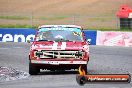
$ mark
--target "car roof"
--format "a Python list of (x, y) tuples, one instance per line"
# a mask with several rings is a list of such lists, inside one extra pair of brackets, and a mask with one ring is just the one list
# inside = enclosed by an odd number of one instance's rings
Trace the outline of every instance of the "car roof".
[(40, 29), (41, 28), (54, 27), (67, 27), (78, 28), (82, 29), (82, 27), (77, 25), (44, 25), (37, 27)]

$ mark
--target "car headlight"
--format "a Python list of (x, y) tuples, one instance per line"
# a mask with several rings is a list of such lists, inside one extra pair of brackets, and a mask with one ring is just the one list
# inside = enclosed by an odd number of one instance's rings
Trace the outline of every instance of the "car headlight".
[(40, 51), (35, 50), (34, 53), (34, 57), (41, 57), (39, 56), (44, 54), (42, 53), (44, 52)]
[(89, 46), (88, 45), (84, 45), (83, 48), (83, 49), (85, 52), (89, 52)]

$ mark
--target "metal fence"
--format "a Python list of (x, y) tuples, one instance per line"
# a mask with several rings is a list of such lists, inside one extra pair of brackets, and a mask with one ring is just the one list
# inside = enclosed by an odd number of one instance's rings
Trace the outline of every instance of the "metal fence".
[[(84, 16), (80, 15), (41, 15), (41, 16), (33, 14), (34, 13), (22, 14), (18, 13), (20, 14), (13, 13), (15, 14), (5, 13), (0, 13), (0, 25), (24, 25), (37, 26), (45, 24), (47, 25), (48, 24), (74, 24), (83, 26), (84, 28), (93, 29), (120, 29), (120, 26), (122, 25), (126, 24), (128, 22), (122, 22), (122, 24), (120, 21), (120, 19), (115, 16), (96, 16), (82, 15)], [(132, 24), (131, 22), (130, 24)], [(121, 25), (120, 24), (121, 23), (121, 24)]]

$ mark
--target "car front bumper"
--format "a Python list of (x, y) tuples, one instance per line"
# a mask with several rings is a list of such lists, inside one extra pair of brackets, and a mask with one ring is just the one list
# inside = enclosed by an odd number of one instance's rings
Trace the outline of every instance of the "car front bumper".
[(31, 64), (39, 68), (44, 69), (55, 70), (59, 69), (60, 71), (60, 69), (64, 70), (77, 69), (80, 67), (78, 66), (85, 65), (86, 66), (87, 65), (87, 61), (80, 60), (76, 61), (77, 60), (71, 61), (49, 61), (45, 60), (47, 61), (43, 60), (30, 60)]
[(77, 61), (76, 60), (74, 61), (75, 60), (67, 61), (53, 61), (39, 60), (31, 60), (31, 63), (34, 64), (45, 64), (54, 65), (67, 64), (81, 64), (79, 65), (83, 64), (87, 64), (87, 61), (79, 61), (81, 60)]

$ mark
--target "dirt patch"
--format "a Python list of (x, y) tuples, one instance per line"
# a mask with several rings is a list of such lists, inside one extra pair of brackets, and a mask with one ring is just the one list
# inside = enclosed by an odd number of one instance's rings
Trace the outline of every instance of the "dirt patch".
[(7, 81), (16, 80), (26, 78), (30, 75), (26, 72), (17, 70), (9, 67), (10, 68), (1, 66), (0, 69), (0, 82)]
[(82, 15), (87, 14), (87, 15), (92, 14), (96, 15), (97, 14), (104, 15), (108, 13), (112, 13), (112, 11), (114, 15), (115, 13), (121, 4), (128, 4), (132, 6), (132, 1), (130, 0), (124, 0), (126, 1), (122, 0), (75, 0), (77, 1), (73, 0), (27, 0), (23, 1), (17, 0), (0, 0), (0, 12), (8, 12), (13, 14), (14, 13), (29, 13), (33, 12), (33, 13), (38, 15), (49, 14), (78, 14)]
[[(18, 20), (10, 19), (6, 19), (0, 18), (0, 23), (1, 25), (10, 24), (23, 24), (32, 25), (51, 24), (72, 24), (81, 25), (85, 27), (86, 28), (90, 27), (91, 28), (110, 28), (117, 29), (118, 27), (118, 21), (115, 15), (119, 8), (121, 4), (127, 4), (131, 6), (132, 8), (132, 0), (75, 0), (77, 1), (73, 0), (26, 0), (22, 1), (18, 0), (0, 0), (0, 16), (13, 16), (26, 17), (29, 19)], [(92, 20), (90, 19), (94, 17), (97, 18), (96, 20)], [(63, 19), (60, 19), (60, 17), (63, 17)], [(101, 19), (100, 21), (99, 19), (98, 21), (98, 18)], [(102, 18), (103, 17), (105, 18)], [(109, 19), (106, 19), (107, 18)]]

